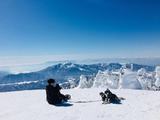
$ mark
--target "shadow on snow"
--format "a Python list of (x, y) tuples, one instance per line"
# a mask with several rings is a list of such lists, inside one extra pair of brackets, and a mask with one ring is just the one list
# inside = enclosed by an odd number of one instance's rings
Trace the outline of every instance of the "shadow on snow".
[(73, 104), (67, 103), (60, 103), (62, 104), (57, 104), (53, 106), (62, 107), (69, 107), (73, 106)]

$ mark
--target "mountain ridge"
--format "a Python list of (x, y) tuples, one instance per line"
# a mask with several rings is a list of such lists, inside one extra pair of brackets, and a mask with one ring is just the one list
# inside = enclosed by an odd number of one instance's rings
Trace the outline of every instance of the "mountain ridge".
[[(0, 91), (8, 91), (32, 89), (44, 89), (46, 84), (47, 79), (52, 78), (56, 79), (58, 83), (62, 84), (70, 81), (71, 80), (75, 82), (77, 84), (79, 83), (80, 77), (81, 75), (90, 76), (95, 76), (98, 72), (99, 71), (106, 71), (104, 70), (112, 71), (116, 71), (120, 69), (123, 65), (119, 63), (101, 63), (86, 65), (88, 64), (77, 64), (69, 62), (65, 63), (61, 63), (54, 65), (51, 66), (39, 71), (35, 72), (28, 73), (10, 74), (5, 76), (0, 79)], [(131, 69), (131, 65), (134, 72), (141, 68), (145, 68), (148, 71), (152, 71), (156, 68), (153, 66), (141, 65), (135, 64), (126, 64), (127, 67)]]

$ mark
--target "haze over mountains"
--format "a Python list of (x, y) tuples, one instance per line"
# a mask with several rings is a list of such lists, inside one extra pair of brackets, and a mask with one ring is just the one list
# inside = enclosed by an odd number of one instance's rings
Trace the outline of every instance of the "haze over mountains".
[(26, 73), (38, 71), (50, 66), (53, 65), (60, 63), (64, 63), (71, 62), (77, 64), (87, 64), (104, 63), (133, 63), (138, 64), (149, 65), (153, 66), (160, 65), (160, 58), (158, 57), (156, 58), (109, 58), (93, 59), (76, 60), (69, 60), (53, 61), (49, 61), (42, 63), (32, 64), (26, 63), (26, 65), (8, 65), (10, 66), (2, 65), (0, 63), (0, 71), (7, 72), (15, 74), (22, 73)]

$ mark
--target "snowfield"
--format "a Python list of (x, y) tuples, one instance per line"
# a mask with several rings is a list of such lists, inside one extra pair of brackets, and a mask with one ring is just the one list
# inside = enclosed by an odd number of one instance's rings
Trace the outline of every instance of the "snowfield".
[(76, 89), (62, 90), (62, 93), (67, 94), (71, 94), (72, 98), (69, 102), (69, 104), (58, 106), (49, 105), (46, 101), (45, 97), (46, 97), (44, 90), (21, 91), (17, 92), (0, 93), (0, 120), (160, 120), (160, 92), (158, 91), (133, 90), (123, 89), (115, 89), (111, 91), (121, 97), (127, 98), (124, 101), (123, 99), (122, 104), (102, 104), (101, 99), (98, 93), (106, 89), (98, 88), (92, 88), (90, 89)]

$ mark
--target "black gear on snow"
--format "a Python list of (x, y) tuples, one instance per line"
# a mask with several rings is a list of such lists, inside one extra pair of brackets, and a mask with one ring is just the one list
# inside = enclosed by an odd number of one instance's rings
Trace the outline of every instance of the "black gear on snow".
[(67, 101), (66, 97), (64, 96), (66, 95), (61, 94), (60, 91), (62, 88), (58, 85), (60, 84), (56, 84), (56, 86), (55, 87), (50, 84), (49, 83), (46, 87), (46, 98), (49, 104), (53, 104), (53, 105), (62, 103), (63, 101)]

